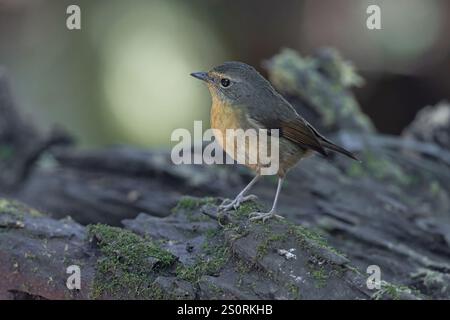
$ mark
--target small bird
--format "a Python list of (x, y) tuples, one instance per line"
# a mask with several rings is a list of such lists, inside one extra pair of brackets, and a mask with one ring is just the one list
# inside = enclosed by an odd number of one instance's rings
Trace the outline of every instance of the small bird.
[[(230, 61), (216, 67), (207, 72), (195, 72), (190, 75), (205, 82), (210, 92), (212, 98), (211, 117), (211, 128), (219, 130), (222, 134), (216, 136), (220, 145), (232, 158), (236, 158), (236, 149), (230, 150), (230, 145), (225, 139), (227, 129), (268, 129), (278, 129), (279, 137), (278, 183), (276, 192), (272, 207), (269, 212), (255, 212), (250, 214), (250, 220), (260, 220), (264, 222), (268, 219), (274, 217), (282, 218), (277, 212), (278, 199), (283, 181), (289, 169), (293, 167), (301, 159), (310, 155), (315, 151), (325, 156), (329, 155), (326, 150), (331, 150), (345, 155), (353, 159), (358, 160), (355, 155), (325, 138), (310, 124), (304, 118), (300, 116), (287, 100), (282, 97), (262, 75), (251, 66), (241, 62)], [(226, 211), (238, 208), (242, 203), (257, 198), (253, 195), (245, 195), (261, 176), (261, 165), (257, 163), (243, 163), (257, 172), (255, 176), (250, 182), (237, 196), (234, 200), (222, 203), (218, 210)], [(244, 147), (247, 156), (250, 151)]]

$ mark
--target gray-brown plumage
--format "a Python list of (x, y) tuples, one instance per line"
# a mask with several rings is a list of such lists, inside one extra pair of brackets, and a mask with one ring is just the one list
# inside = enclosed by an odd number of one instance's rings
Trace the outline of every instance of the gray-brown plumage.
[[(236, 146), (224, 138), (226, 129), (279, 129), (279, 167), (277, 173), (279, 180), (276, 195), (271, 211), (267, 213), (251, 213), (251, 220), (261, 219), (265, 220), (276, 215), (277, 202), (283, 179), (290, 168), (294, 166), (299, 160), (315, 151), (325, 156), (328, 156), (327, 150), (335, 151), (356, 160), (358, 159), (350, 152), (338, 146), (324, 137), (296, 112), (294, 108), (273, 88), (271, 84), (252, 67), (242, 62), (227, 62), (207, 72), (198, 72), (191, 75), (206, 82), (212, 97), (211, 120), (211, 126), (224, 134), (216, 137), (223, 148), (232, 157), (236, 157)], [(256, 176), (238, 195), (232, 202), (222, 205), (220, 209), (227, 210), (238, 207), (242, 202), (254, 198), (254, 196), (245, 196), (246, 193), (260, 177), (261, 164), (244, 163), (257, 172)], [(249, 150), (247, 145), (240, 149), (248, 155)]]

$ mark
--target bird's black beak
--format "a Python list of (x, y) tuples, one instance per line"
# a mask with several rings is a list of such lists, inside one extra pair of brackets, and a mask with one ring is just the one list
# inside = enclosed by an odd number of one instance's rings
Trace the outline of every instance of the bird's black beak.
[(206, 72), (193, 72), (195, 73), (191, 73), (190, 75), (196, 78), (204, 81), (208, 81), (209, 79), (208, 73)]

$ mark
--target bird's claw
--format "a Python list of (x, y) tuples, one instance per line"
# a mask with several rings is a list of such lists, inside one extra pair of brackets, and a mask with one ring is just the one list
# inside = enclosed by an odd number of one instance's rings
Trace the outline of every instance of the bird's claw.
[(243, 196), (239, 196), (239, 195), (233, 200), (225, 199), (219, 207), (219, 211), (228, 211), (232, 209), (237, 210), (241, 204), (248, 201), (255, 200), (257, 199), (257, 196), (253, 195)]
[(279, 219), (283, 219), (285, 218), (281, 216), (272, 211), (266, 213), (258, 212), (253, 212), (248, 216), (250, 216), (249, 221), (253, 221), (262, 220), (263, 223), (267, 220), (274, 217)]

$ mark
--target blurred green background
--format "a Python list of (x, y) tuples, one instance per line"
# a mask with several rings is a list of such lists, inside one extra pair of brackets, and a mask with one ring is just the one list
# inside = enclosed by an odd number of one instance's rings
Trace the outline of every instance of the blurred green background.
[[(381, 132), (397, 134), (409, 123), (420, 108), (450, 98), (450, 0), (401, 0), (369, 1), (363, 0), (245, 1), (170, 1), (166, 0), (144, 1), (94, 0), (78, 1), (42, 0), (0, 0), (0, 64), (7, 68), (18, 105), (42, 128), (57, 124), (69, 130), (83, 146), (92, 146), (125, 143), (148, 147), (169, 146), (171, 130), (179, 127), (192, 128), (194, 120), (209, 120), (210, 97), (204, 85), (189, 76), (190, 72), (208, 69), (227, 60), (240, 60), (253, 65), (263, 72), (260, 63), (286, 46), (298, 50), (303, 54), (312, 54), (319, 46), (335, 46), (346, 59), (352, 60), (368, 83), (355, 92), (364, 111), (370, 115)], [(366, 9), (369, 4), (379, 4), (382, 11), (382, 30), (373, 31), (366, 28)], [(74, 3), (81, 7), (81, 30), (70, 31), (66, 27), (66, 7)]]

